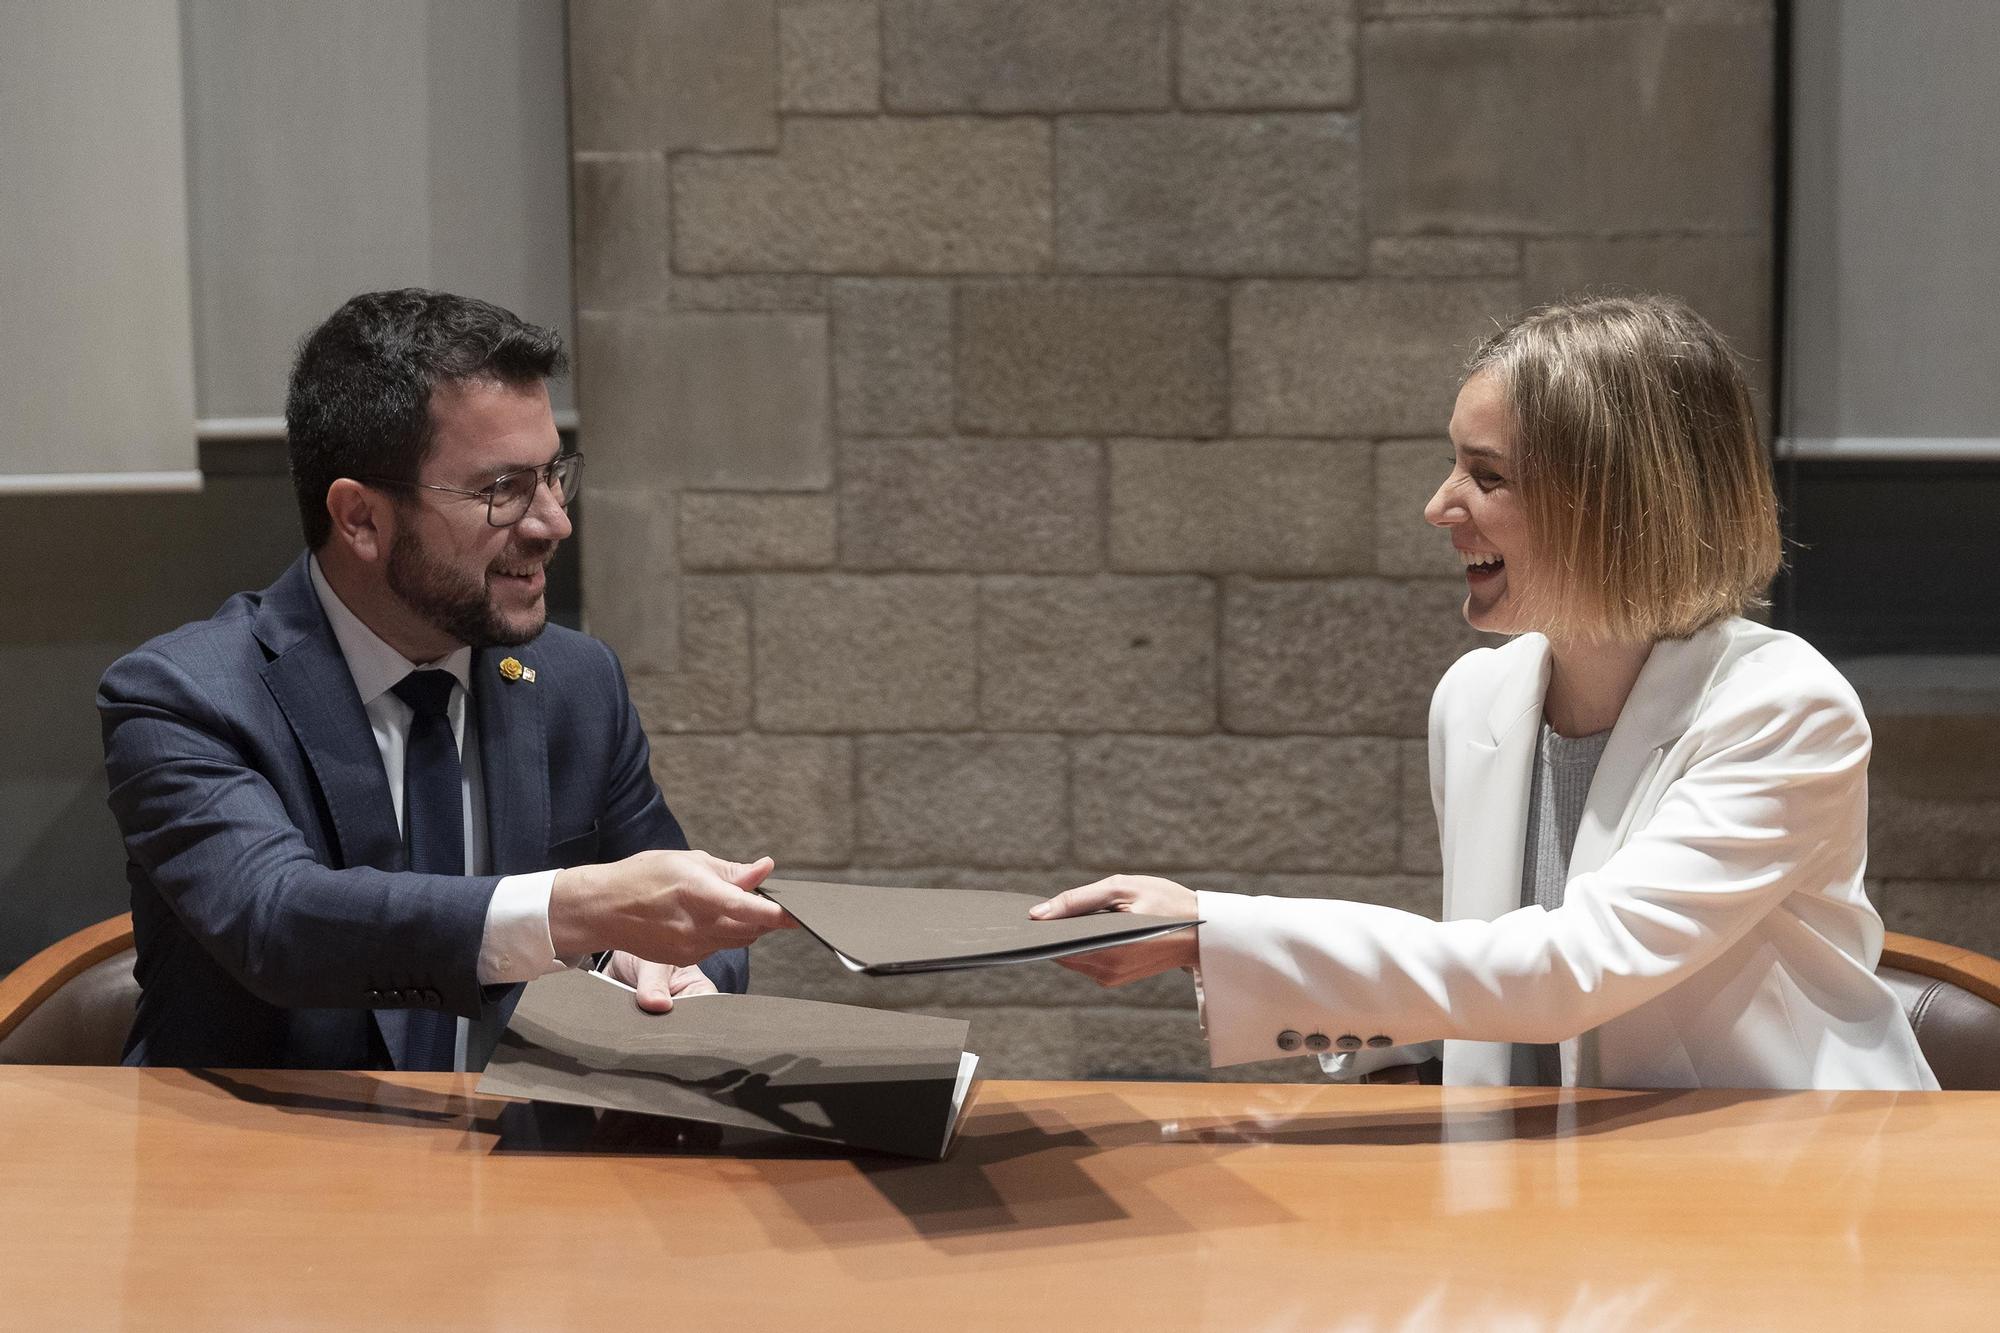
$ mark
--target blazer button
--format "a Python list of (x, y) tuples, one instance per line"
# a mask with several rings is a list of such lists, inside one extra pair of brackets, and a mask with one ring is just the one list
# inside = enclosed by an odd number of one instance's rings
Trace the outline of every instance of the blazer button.
[(1363, 1045), (1362, 1038), (1352, 1034), (1344, 1034), (1336, 1040), (1335, 1044), (1341, 1051), (1351, 1051), (1359, 1049)]
[(1366, 1044), (1371, 1048), (1387, 1048), (1394, 1044), (1391, 1038), (1386, 1035), (1375, 1035), (1368, 1038)]
[(422, 993), (423, 1002), (429, 1005), (436, 1005), (441, 1004), (441, 994), (434, 989), (426, 988)]
[(1282, 1051), (1290, 1052), (1295, 1051), (1301, 1046), (1303, 1038), (1297, 1030), (1286, 1029), (1277, 1034), (1276, 1041), (1277, 1047)]
[(1315, 1032), (1306, 1037), (1305, 1045), (1308, 1050), (1316, 1053), (1326, 1051), (1331, 1043), (1324, 1033)]

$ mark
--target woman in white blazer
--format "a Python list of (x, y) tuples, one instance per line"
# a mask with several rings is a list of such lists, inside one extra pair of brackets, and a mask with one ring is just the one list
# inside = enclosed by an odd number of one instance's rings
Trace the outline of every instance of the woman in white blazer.
[(1450, 536), (1466, 567), (1468, 622), (1514, 640), (1466, 655), (1445, 674), (1430, 708), (1428, 763), (1443, 852), (1443, 921), (1364, 903), (1196, 893), (1165, 879), (1121, 875), (1065, 893), (1033, 910), (1044, 919), (1112, 908), (1201, 921), (1197, 929), (1063, 961), (1109, 986), (1179, 966), (1193, 968), (1214, 1065), (1313, 1053), (1336, 1079), (1441, 1054), (1448, 1084), (1553, 1083), (1631, 1087), (1936, 1088), (1899, 1002), (1874, 975), (1884, 928), (1863, 891), (1869, 727), (1848, 683), (1802, 639), (1743, 619), (1780, 564), (1776, 505), (1746, 386), (1724, 342), (1707, 323), (1673, 300), (1644, 297), (1549, 306), (1515, 319), (1476, 353), (1450, 423), (1455, 465), (1425, 511)]

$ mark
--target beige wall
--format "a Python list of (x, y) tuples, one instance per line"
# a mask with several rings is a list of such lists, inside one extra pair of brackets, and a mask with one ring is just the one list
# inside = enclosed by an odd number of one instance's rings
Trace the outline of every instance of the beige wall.
[[(1122, 868), (1263, 893), (1336, 894), (1434, 912), (1436, 861), (1421, 742), (1424, 701), (1443, 666), (1467, 645), (1451, 559), (1416, 517), (1447, 456), (1441, 437), (1461, 355), (1493, 318), (1565, 292), (1637, 285), (1681, 293), (1731, 333), (1764, 384), (1771, 325), (1772, 14), (1759, 0), (881, 0), (572, 2), (572, 81), (583, 402), (597, 504), (587, 576), (589, 618), (630, 660), (669, 796), (697, 841), (737, 855), (773, 852), (789, 871), (900, 883), (1057, 889)], [(1874, 893), (1891, 927), (2000, 952), (2000, 792), (1993, 718), (1912, 707), (1879, 710), (1872, 827)], [(1202, 1062), (1183, 978), (1103, 995), (1052, 967), (889, 984), (854, 981), (802, 939), (759, 946), (759, 987), (972, 1015), (976, 1044), (1000, 1073), (1183, 1075)]]
[[(585, 617), (632, 666), (661, 781), (696, 844), (820, 877), (1045, 891), (1129, 869), (1253, 892), (1346, 896), (1434, 913), (1437, 863), (1421, 739), (1431, 685), (1468, 645), (1454, 558), (1418, 512), (1447, 465), (1443, 436), (1461, 358), (1492, 320), (1559, 292), (1624, 282), (1683, 292), (1759, 358), (1769, 341), (1772, 27), (1768, 4), (1288, 0), (572, 0), (570, 33), (583, 443), (594, 471)], [(796, 935), (758, 945), (757, 988), (970, 1016), (974, 1044), (998, 1075), (1191, 1076), (1206, 1062), (1183, 975), (1107, 994), (1052, 966), (888, 982), (855, 980)], [(1243, 1072), (1305, 1077), (1299, 1061)]]

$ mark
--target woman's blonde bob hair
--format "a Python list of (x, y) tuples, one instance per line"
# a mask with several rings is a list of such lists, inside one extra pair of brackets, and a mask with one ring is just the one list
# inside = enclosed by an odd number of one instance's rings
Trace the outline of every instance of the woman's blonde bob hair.
[(1566, 301), (1534, 309), (1509, 322), (1474, 353), (1467, 372), (1495, 375), (1510, 405), (1515, 430), (1514, 481), (1551, 575), (1539, 590), (1549, 605), (1531, 608), (1551, 636), (1587, 641), (1644, 641), (1681, 637), (1764, 602), (1763, 593), (1781, 565), (1781, 541), (1770, 469), (1742, 372), (1722, 335), (1680, 301), (1658, 295)]

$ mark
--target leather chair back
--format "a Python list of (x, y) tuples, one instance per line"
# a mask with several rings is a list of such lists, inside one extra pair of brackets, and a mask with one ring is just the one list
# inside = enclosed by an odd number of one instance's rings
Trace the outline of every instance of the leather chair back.
[(1950, 1090), (2000, 1090), (2000, 1006), (1950, 981), (1887, 965), (1878, 968), (1877, 975), (1895, 991), (1909, 1016), (1921, 1048), (1942, 1088)]
[(0, 1063), (71, 1064), (118, 1064), (136, 1011), (140, 989), (133, 975), (134, 960), (132, 918), (127, 914), (91, 925), (53, 944), (0, 978)]
[(139, 987), (133, 975), (135, 951), (127, 949), (82, 970), (36, 1006), (0, 1040), (0, 1064), (118, 1065), (137, 1007)]
[(1886, 935), (1877, 973), (1902, 1000), (1924, 1054), (1943, 1090), (2000, 1090), (2000, 961), (1963, 947), (1891, 932)]

